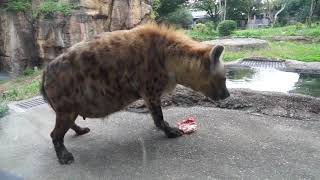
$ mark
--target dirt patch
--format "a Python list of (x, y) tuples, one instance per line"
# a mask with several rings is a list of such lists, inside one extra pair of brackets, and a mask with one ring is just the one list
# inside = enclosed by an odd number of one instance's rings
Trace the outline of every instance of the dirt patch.
[[(162, 98), (162, 106), (167, 107), (171, 106), (186, 107), (198, 106), (213, 107), (231, 109), (246, 111), (257, 115), (261, 114), (284, 117), (302, 120), (319, 121), (320, 119), (320, 98), (316, 98), (302, 95), (268, 92), (261, 92), (244, 89), (231, 89), (230, 92), (231, 96), (227, 99), (222, 101), (213, 101), (201, 94), (193, 91), (190, 89), (179, 85), (172, 94), (166, 95)], [(132, 112), (143, 113), (149, 112), (141, 99), (128, 107), (127, 110)]]

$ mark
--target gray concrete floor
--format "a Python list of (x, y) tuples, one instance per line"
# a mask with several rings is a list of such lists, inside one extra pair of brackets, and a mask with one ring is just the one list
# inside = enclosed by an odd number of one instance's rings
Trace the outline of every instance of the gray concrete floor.
[(92, 130), (89, 134), (78, 136), (71, 130), (66, 134), (65, 143), (68, 149), (75, 156), (75, 162), (70, 165), (59, 165), (49, 135), (54, 125), (54, 112), (46, 105), (41, 105), (25, 112), (13, 113), (0, 120), (0, 179), (12, 179), (16, 178), (27, 179), (157, 179), (260, 179), (320, 179), (320, 123), (316, 121), (305, 121), (267, 116), (258, 116), (247, 114), (243, 112), (201, 107), (185, 108), (171, 108), (164, 110), (165, 119), (173, 125), (179, 120), (191, 115), (196, 116), (199, 128), (196, 133), (175, 139), (167, 139), (161, 131), (156, 130), (149, 114), (138, 114), (126, 112), (116, 113), (104, 119), (88, 119), (84, 122), (81, 117), (76, 121), (83, 126), (87, 126)]

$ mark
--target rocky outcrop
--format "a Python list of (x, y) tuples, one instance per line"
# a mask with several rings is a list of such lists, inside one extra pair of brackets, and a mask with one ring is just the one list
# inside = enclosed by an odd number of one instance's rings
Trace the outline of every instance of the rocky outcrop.
[[(4, 70), (16, 73), (21, 72), (26, 66), (37, 66), (50, 61), (69, 47), (74, 44), (83, 40), (86, 40), (99, 33), (107, 31), (113, 31), (123, 29), (129, 29), (148, 20), (151, 13), (151, 6), (148, 0), (60, 0), (60, 2), (68, 3), (75, 7), (69, 17), (62, 14), (57, 13), (53, 16), (49, 17), (41, 16), (32, 21), (28, 20), (29, 15), (18, 13), (9, 12), (2, 10), (0, 13), (0, 71)], [(32, 8), (35, 9), (45, 0), (32, 0)]]
[[(185, 107), (199, 106), (210, 107), (224, 108), (228, 109), (241, 110), (258, 116), (265, 115), (277, 116), (309, 121), (319, 121), (320, 113), (320, 98), (296, 94), (290, 94), (270, 92), (263, 92), (246, 89), (229, 89), (230, 97), (221, 101), (213, 101), (201, 94), (183, 86), (178, 85), (173, 93), (166, 95), (162, 97), (162, 107), (172, 106)], [(140, 113), (145, 113), (149, 111), (145, 106), (143, 101), (139, 100), (130, 105), (127, 109), (128, 111)]]
[(14, 72), (20, 72), (28, 66), (32, 64), (37, 65), (37, 50), (36, 45), (34, 39), (34, 33), (32, 25), (23, 13), (18, 13), (6, 12), (2, 11), (0, 17), (0, 68), (6, 70)]

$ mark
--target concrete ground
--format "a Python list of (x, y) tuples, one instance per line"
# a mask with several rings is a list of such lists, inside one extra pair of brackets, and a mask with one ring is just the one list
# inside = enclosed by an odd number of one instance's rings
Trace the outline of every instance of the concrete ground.
[(251, 115), (245, 112), (201, 107), (183, 108), (171, 107), (163, 111), (165, 119), (173, 125), (179, 120), (191, 115), (196, 117), (199, 128), (196, 133), (175, 139), (167, 139), (162, 132), (156, 130), (149, 114), (139, 114), (127, 112), (120, 112), (103, 119), (88, 119), (84, 122), (81, 117), (76, 121), (83, 126), (87, 126), (92, 130), (89, 134), (78, 136), (71, 130), (66, 134), (65, 143), (70, 152), (75, 156), (75, 162), (70, 165), (60, 165), (57, 160), (49, 134), (54, 126), (54, 115), (47, 105), (42, 105), (23, 112), (14, 112), (0, 120), (0, 179), (117, 179), (157, 179), (161, 180), (168, 179), (320, 179), (320, 121), (306, 121), (266, 116)]

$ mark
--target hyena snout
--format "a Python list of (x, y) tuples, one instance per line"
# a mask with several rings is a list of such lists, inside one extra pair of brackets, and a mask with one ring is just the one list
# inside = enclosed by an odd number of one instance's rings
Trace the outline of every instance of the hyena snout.
[(230, 95), (229, 91), (225, 88), (226, 89), (223, 89), (220, 93), (219, 98), (220, 96), (220, 100), (223, 100), (229, 97)]
[(229, 97), (230, 95), (230, 94), (227, 88), (223, 88), (219, 89), (216, 91), (210, 94), (212, 95), (208, 96), (213, 100), (217, 101), (219, 100), (223, 100)]

